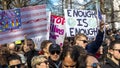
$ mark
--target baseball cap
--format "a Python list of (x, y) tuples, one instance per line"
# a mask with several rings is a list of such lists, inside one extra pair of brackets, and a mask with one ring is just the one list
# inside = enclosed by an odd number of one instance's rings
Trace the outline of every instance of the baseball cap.
[(61, 50), (60, 45), (56, 44), (51, 44), (49, 48), (49, 52), (56, 51), (60, 51)]

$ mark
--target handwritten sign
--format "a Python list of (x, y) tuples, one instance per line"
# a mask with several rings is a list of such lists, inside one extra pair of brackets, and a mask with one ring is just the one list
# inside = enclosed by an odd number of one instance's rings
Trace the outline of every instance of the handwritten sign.
[(97, 29), (98, 24), (97, 23), (96, 15), (95, 11), (89, 10), (79, 10), (69, 9), (65, 9), (65, 14), (66, 26), (67, 36), (70, 37), (74, 36), (79, 33), (83, 33), (88, 36), (91, 37), (96, 35), (98, 28)]
[(65, 25), (64, 18), (59, 16), (53, 15), (51, 15), (51, 19), (50, 22), (51, 20), (50, 27), (50, 40), (51, 40), (56, 43), (62, 46), (63, 44), (64, 39), (65, 35)]

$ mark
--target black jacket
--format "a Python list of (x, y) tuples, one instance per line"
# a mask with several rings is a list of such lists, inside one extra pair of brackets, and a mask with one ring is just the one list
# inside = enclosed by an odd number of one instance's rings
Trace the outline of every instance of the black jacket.
[(51, 60), (50, 56), (48, 59), (49, 64), (49, 68), (61, 68), (61, 61), (60, 60), (56, 61)]
[(86, 49), (88, 53), (95, 55), (98, 50), (100, 47), (103, 41), (104, 36), (104, 32), (102, 32), (99, 30), (97, 35), (95, 41), (93, 41), (86, 46)]
[(24, 54), (27, 59), (27, 64), (28, 68), (32, 68), (31, 65), (31, 61), (34, 56), (38, 56), (39, 55), (38, 51), (34, 50), (32, 50)]
[(102, 68), (120, 68), (119, 65), (115, 64), (111, 59), (107, 58), (106, 61), (105, 65), (102, 66)]

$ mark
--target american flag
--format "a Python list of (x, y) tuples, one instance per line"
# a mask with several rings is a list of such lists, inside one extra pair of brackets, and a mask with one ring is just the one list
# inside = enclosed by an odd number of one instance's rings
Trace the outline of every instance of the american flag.
[(19, 29), (17, 29), (10, 31), (4, 32), (0, 32), (0, 44), (2, 44), (15, 41), (17, 40), (21, 40), (24, 39), (24, 35), (27, 35), (28, 38), (34, 37), (38, 35), (43, 35), (44, 37), (47, 33), (47, 21), (46, 17), (47, 19), (46, 14), (46, 5), (38, 5), (36, 6), (32, 6), (21, 8), (20, 7), (21, 17), (21, 22), (22, 24)]

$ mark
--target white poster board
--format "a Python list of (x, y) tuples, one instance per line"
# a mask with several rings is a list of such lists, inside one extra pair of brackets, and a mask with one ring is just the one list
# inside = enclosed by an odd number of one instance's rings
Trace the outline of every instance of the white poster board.
[(91, 10), (80, 10), (70, 9), (66, 9), (64, 10), (65, 14), (66, 27), (67, 35), (68, 37), (72, 37), (79, 33), (83, 33), (89, 37), (93, 37), (96, 36), (98, 28), (97, 29), (98, 23), (97, 25), (97, 21), (96, 17), (97, 19), (95, 11)]
[(51, 15), (51, 18), (50, 23), (51, 21), (50, 26), (50, 40), (51, 40), (55, 43), (60, 44), (58, 45), (63, 46), (63, 42), (65, 37), (65, 24), (64, 20), (65, 20), (63, 17), (54, 15)]

